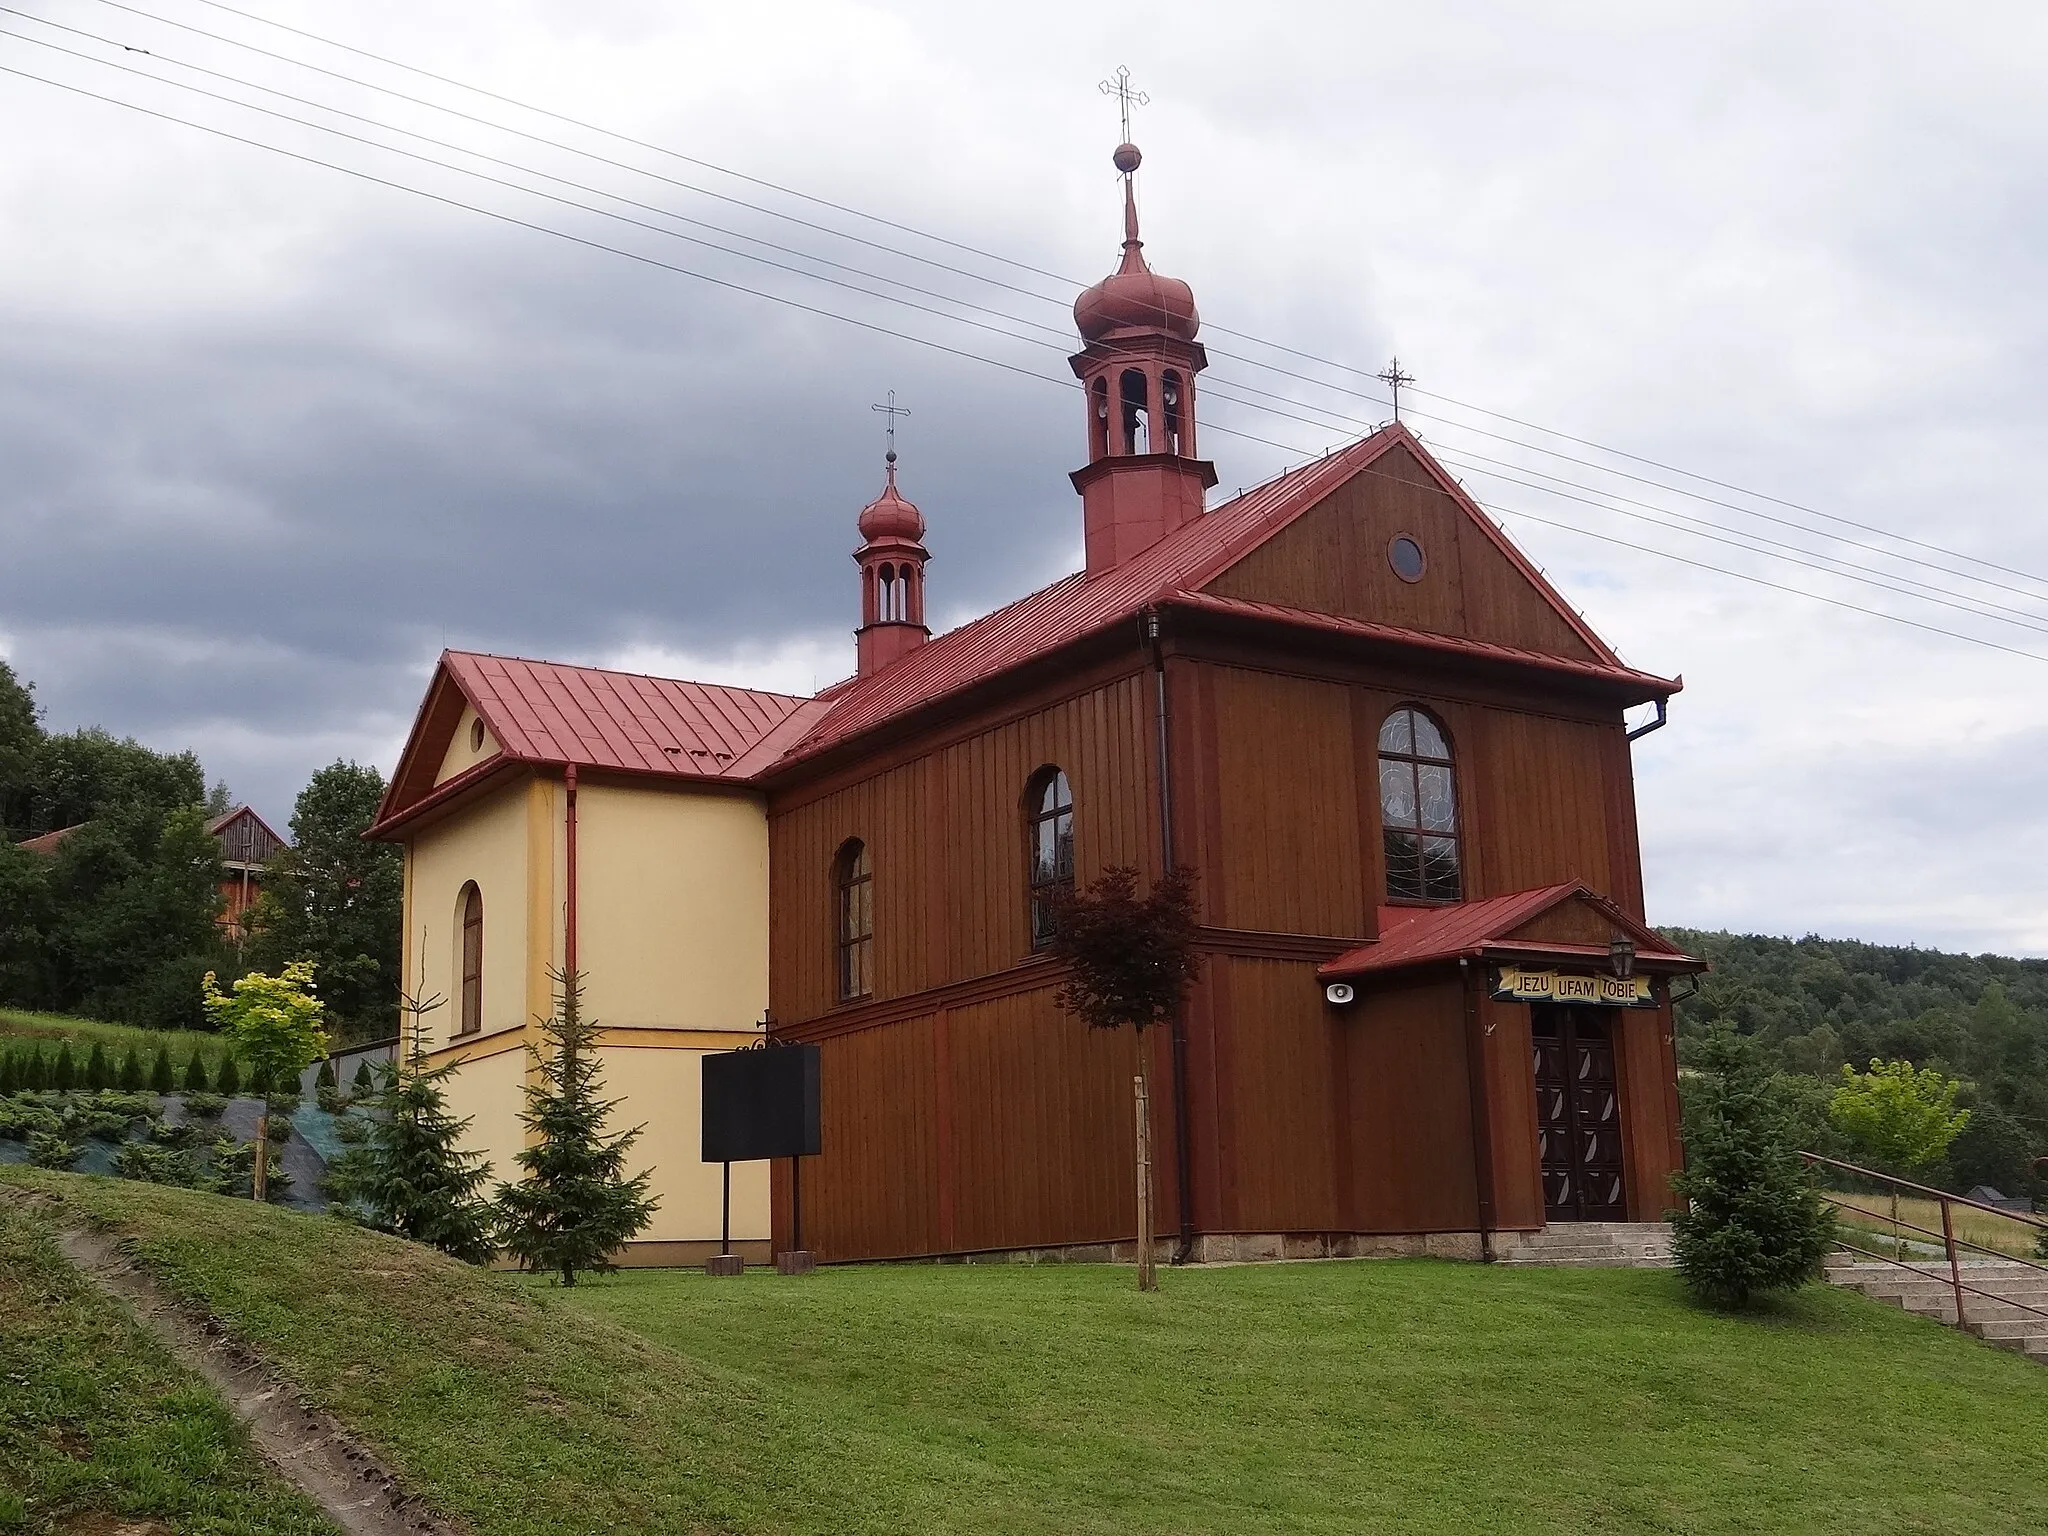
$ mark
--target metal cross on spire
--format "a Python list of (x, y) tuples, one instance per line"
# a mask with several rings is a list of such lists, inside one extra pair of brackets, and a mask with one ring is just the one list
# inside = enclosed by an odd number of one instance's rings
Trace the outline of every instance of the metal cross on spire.
[(1114, 96), (1119, 100), (1121, 116), (1122, 142), (1131, 142), (1131, 113), (1133, 106), (1149, 105), (1149, 97), (1145, 92), (1131, 88), (1129, 67), (1120, 65), (1112, 77), (1098, 83), (1102, 94)]
[(1403, 372), (1396, 356), (1390, 362), (1388, 369), (1374, 376), (1390, 387), (1395, 421), (1400, 422), (1400, 391), (1403, 386), (1416, 382), (1414, 377)]
[(887, 395), (887, 404), (872, 404), (871, 410), (885, 415), (887, 419), (886, 435), (887, 445), (886, 462), (892, 467), (896, 461), (895, 443), (897, 418), (909, 416), (912, 412), (896, 405), (896, 391), (890, 390)]

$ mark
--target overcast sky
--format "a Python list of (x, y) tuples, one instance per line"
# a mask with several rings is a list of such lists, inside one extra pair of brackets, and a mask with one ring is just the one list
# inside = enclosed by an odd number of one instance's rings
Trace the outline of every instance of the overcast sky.
[[(445, 644), (809, 691), (850, 669), (855, 513), (879, 486), (879, 399), (902, 400), (904, 487), (929, 517), (934, 615), (955, 624), (1079, 565), (1081, 421), (1066, 365), (1072, 295), (1116, 256), (1115, 113), (1096, 83), (1120, 63), (1153, 99), (1136, 114), (1148, 256), (1195, 287), (1213, 360), (1203, 414), (1225, 494), (1361, 433), (1390, 414), (1370, 377), (1395, 352), (1425, 391), (1409, 420), (1632, 663), (1687, 679), (1668, 728), (1635, 748), (1652, 920), (2048, 955), (2048, 580), (2042, 404), (2048, 371), (2048, 11), (2036, 5), (1756, 4), (1028, 6), (244, 2), (250, 11), (709, 163), (694, 164), (343, 52), (196, 0), (15, 0), (55, 28), (5, 15), (0, 63), (556, 231), (551, 235), (20, 77), (0, 85), (0, 652), (35, 683), (53, 729), (94, 723), (201, 759), (281, 827), (308, 772), (340, 755), (391, 767), (435, 653)], [(51, 43), (534, 188), (580, 209), (37, 46)], [(1875, 568), (1891, 591), (1708, 539), (1707, 533)], [(475, 122), (167, 25), (166, 18), (470, 114)], [(686, 234), (941, 311), (929, 313), (676, 238)], [(1816, 601), (1803, 591), (2027, 652), (2030, 658)], [(1638, 544), (1778, 584), (1784, 591), (1642, 551)]]

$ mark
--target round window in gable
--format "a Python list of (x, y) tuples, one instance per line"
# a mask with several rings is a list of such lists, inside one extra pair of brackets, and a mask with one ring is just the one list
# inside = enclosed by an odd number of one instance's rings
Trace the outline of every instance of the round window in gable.
[(470, 740), (470, 749), (473, 753), (480, 752), (483, 748), (485, 737), (485, 725), (479, 718), (472, 720), (469, 736)]
[(1412, 583), (1420, 580), (1426, 571), (1426, 559), (1420, 543), (1408, 534), (1400, 534), (1390, 541), (1388, 548), (1389, 562), (1396, 575), (1404, 581)]

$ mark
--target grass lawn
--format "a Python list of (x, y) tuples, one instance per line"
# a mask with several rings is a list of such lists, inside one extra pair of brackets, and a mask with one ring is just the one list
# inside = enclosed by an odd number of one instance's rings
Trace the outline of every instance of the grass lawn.
[(194, 1050), (206, 1059), (209, 1075), (217, 1075), (225, 1046), (216, 1035), (186, 1030), (159, 1031), (72, 1016), (0, 1009), (0, 1048), (5, 1048), (22, 1039), (41, 1042), (46, 1061), (54, 1057), (58, 1044), (68, 1038), (80, 1067), (95, 1042), (101, 1043), (116, 1066), (132, 1046), (138, 1053), (146, 1073), (161, 1045), (169, 1045), (176, 1073), (183, 1074)]
[(128, 1233), (165, 1283), (205, 1303), (389, 1456), (416, 1489), (483, 1536), (612, 1531), (1270, 1533), (1403, 1532), (2036, 1532), (2048, 1527), (2048, 1485), (2032, 1469), (2048, 1430), (2048, 1374), (2029, 1362), (1845, 1292), (1811, 1289), (1768, 1313), (1730, 1319), (1694, 1309), (1667, 1272), (1515, 1270), (1417, 1260), (1167, 1271), (1159, 1295), (1139, 1296), (1125, 1269), (900, 1266), (829, 1270), (807, 1280), (640, 1271), (564, 1291), (535, 1278), (480, 1273), (341, 1223), (168, 1189), (8, 1169), (0, 1186), (50, 1191), (80, 1219)]
[(51, 1247), (46, 1230), (0, 1203), (0, 1532), (125, 1531), (147, 1536), (173, 1531), (232, 1536), (330, 1536), (334, 1529), (314, 1506), (272, 1476), (247, 1446), (239, 1424), (199, 1380), (185, 1371), (121, 1309), (79, 1278)]
[[(1961, 1241), (2024, 1258), (2035, 1258), (2035, 1239), (2039, 1230), (2023, 1221), (2002, 1218), (1971, 1207), (1951, 1206), (1955, 1235)], [(1829, 1193), (1845, 1228), (1854, 1227), (1865, 1233), (1891, 1234), (1891, 1207), (1889, 1195)], [(1906, 1240), (1940, 1246), (1942, 1226), (1940, 1204), (1932, 1199), (1901, 1197), (1899, 1201), (1900, 1236)], [(1864, 1236), (1848, 1234), (1847, 1239), (1865, 1247), (1875, 1247)], [(1963, 1258), (1991, 1256), (1963, 1248)]]

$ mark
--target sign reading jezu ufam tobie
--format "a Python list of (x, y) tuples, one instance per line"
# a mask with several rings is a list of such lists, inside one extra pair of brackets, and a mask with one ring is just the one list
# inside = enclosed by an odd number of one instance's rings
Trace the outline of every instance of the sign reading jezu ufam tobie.
[(1610, 974), (1561, 972), (1554, 969), (1533, 969), (1515, 966), (1501, 966), (1492, 994), (1496, 1000), (1528, 1001), (1642, 1007), (1655, 1006), (1649, 976), (1618, 977)]

